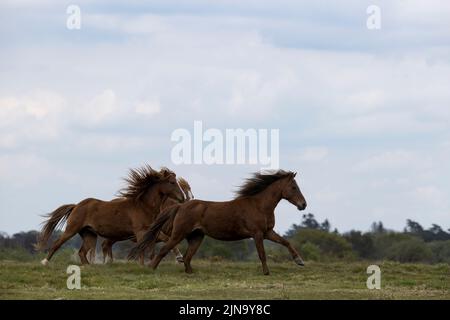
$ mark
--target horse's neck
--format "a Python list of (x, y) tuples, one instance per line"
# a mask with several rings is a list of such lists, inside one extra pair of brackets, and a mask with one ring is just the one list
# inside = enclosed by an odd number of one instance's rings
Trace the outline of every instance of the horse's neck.
[(158, 191), (154, 188), (152, 188), (145, 194), (142, 200), (142, 202), (145, 212), (155, 215), (159, 213), (163, 200)]
[(273, 214), (276, 207), (281, 200), (282, 196), (281, 194), (282, 194), (280, 187), (280, 181), (276, 181), (254, 197), (259, 201), (259, 206), (263, 212), (269, 214)]
[(165, 196), (162, 200), (160, 206), (160, 210), (161, 212), (168, 207), (177, 203), (177, 201), (169, 197)]

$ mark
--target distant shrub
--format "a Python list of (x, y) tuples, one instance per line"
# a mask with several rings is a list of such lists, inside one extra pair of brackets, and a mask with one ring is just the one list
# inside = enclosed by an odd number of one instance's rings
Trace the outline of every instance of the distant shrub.
[(392, 245), (386, 255), (387, 259), (393, 260), (401, 262), (431, 262), (433, 254), (431, 249), (426, 245), (424, 241), (418, 238), (413, 238), (411, 239), (406, 239)]
[[(300, 249), (308, 243), (307, 250), (310, 250), (312, 255), (317, 255), (317, 248), (320, 250), (321, 259), (334, 258), (332, 259), (354, 258), (351, 245), (344, 237), (338, 234), (315, 229), (300, 229), (297, 233), (292, 236), (290, 240), (292, 241), (293, 245)], [(314, 247), (310, 246), (314, 244)]]
[(33, 260), (35, 257), (34, 255), (28, 252), (25, 248), (20, 247), (17, 247), (13, 248), (0, 248), (0, 260), (8, 260), (19, 261), (24, 262)]
[(372, 234), (373, 240), (373, 250), (374, 248), (373, 258), (378, 259), (386, 259), (390, 254), (392, 257), (392, 247), (398, 243), (413, 240), (418, 238), (414, 236), (408, 234), (393, 232), (386, 232), (380, 233)]
[(301, 254), (304, 259), (308, 261), (308, 260), (319, 261), (321, 257), (321, 248), (316, 245), (310, 242), (307, 242), (301, 246)]
[(345, 236), (343, 237), (351, 244), (352, 248), (357, 255), (361, 258), (365, 259), (369, 259), (374, 257), (375, 249), (372, 234), (368, 233), (363, 233), (360, 231), (355, 231), (353, 230), (343, 235)]
[(429, 242), (428, 245), (433, 254), (433, 262), (436, 263), (450, 263), (450, 240), (446, 240), (448, 241), (437, 241)]

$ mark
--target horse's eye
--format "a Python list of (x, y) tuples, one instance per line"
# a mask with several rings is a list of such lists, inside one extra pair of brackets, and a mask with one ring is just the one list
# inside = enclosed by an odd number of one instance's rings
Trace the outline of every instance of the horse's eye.
[(293, 185), (292, 190), (295, 190), (297, 188), (294, 186)]

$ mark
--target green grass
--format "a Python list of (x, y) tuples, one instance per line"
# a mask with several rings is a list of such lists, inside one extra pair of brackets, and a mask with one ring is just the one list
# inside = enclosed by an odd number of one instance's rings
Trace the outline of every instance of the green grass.
[(70, 255), (62, 254), (45, 267), (39, 264), (38, 257), (28, 261), (0, 260), (0, 299), (450, 299), (450, 265), (403, 264), (388, 262), (379, 262), (382, 272), (382, 290), (368, 290), (366, 286), (368, 262), (336, 262), (328, 263), (308, 262), (304, 269), (291, 262), (269, 262), (270, 276), (262, 275), (259, 261), (241, 262), (193, 260), (194, 274), (185, 274), (182, 266), (172, 261), (164, 261), (156, 272), (132, 262), (117, 262), (107, 265), (89, 265), (81, 267), (81, 290), (67, 290), (66, 285), (67, 276), (66, 269), (71, 262)]

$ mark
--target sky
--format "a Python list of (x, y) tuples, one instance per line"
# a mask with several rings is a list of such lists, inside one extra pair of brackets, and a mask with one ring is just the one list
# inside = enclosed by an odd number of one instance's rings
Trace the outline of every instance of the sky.
[[(201, 0), (117, 1), (5, 0), (0, 2), (0, 230), (11, 234), (38, 228), (44, 214), (65, 203), (76, 203), (89, 196), (109, 201), (123, 185), (128, 169), (148, 163), (154, 167), (167, 166), (190, 182), (195, 198), (207, 200), (227, 200), (233, 198), (233, 192), (251, 172), (259, 170), (258, 165), (174, 165), (171, 160), (171, 133), (180, 127), (192, 131), (195, 121), (202, 121), (204, 128), (231, 129), (279, 129), (280, 168), (298, 172), (297, 181), (308, 203), (307, 212), (301, 212), (284, 200), (277, 208), (275, 231), (284, 232), (294, 223), (300, 223), (303, 213), (312, 212), (320, 222), (327, 218), (338, 231), (369, 230), (372, 222), (381, 220), (388, 229), (402, 230), (408, 218), (429, 227), (434, 223), (450, 229), (450, 2), (433, 0), (423, 1), (269, 1)], [(81, 11), (81, 29), (67, 29), (68, 5), (78, 5)], [(372, 5), (380, 8), (380, 29), (367, 29), (367, 8)]]

